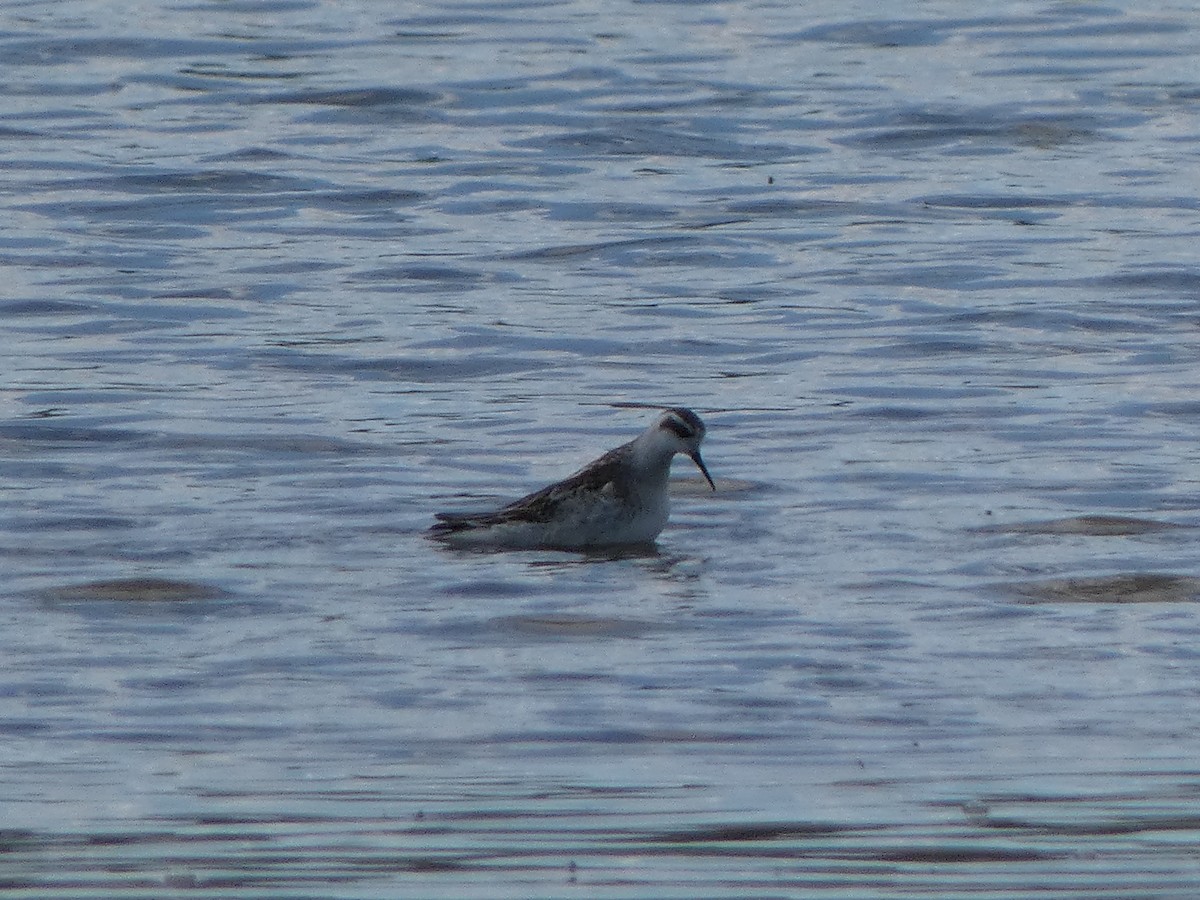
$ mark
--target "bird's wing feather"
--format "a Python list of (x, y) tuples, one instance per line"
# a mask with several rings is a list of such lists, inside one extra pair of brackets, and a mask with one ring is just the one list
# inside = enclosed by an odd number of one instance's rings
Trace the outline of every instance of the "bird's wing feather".
[(618, 460), (626, 448), (622, 446), (611, 451), (562, 481), (550, 485), (523, 497), (493, 512), (471, 514), (443, 513), (435, 514), (439, 522), (433, 526), (433, 530), (444, 533), (516, 522), (543, 523), (553, 521), (559, 508), (582, 493), (599, 493), (609, 487), (616, 496), (623, 496), (628, 492), (627, 479)]

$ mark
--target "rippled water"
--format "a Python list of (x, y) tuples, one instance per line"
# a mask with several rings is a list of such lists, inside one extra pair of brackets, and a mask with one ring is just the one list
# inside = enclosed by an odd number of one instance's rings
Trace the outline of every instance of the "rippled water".
[[(1192, 897), (1200, 887), (1200, 572), (1196, 566), (1200, 280), (1197, 264), (1200, 13), (1188, 5), (759, 3), (407, 3), (207, 2), (143, 6), (68, 0), (0, 9), (3, 390), (0, 394), (0, 885), (28, 897)], [(454, 553), (423, 538), (434, 511), (518, 496), (637, 433), (651, 415), (613, 402), (690, 404), (707, 418), (714, 495), (681, 465), (674, 517), (655, 554)]]

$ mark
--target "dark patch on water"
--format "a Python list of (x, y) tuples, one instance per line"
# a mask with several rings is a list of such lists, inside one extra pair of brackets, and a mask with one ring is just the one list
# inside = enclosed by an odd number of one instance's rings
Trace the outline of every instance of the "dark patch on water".
[(1148, 572), (1097, 576), (1059, 578), (1013, 583), (1008, 588), (1027, 602), (1036, 603), (1093, 603), (1097, 604), (1166, 603), (1194, 602), (1200, 598), (1200, 577)]
[(491, 624), (502, 632), (517, 636), (544, 639), (558, 639), (571, 640), (609, 638), (635, 638), (662, 627), (654, 623), (627, 619), (618, 619), (560, 614), (535, 616), (514, 616), (493, 620)]
[(258, 97), (258, 103), (296, 104), (337, 107), (353, 107), (357, 108), (430, 105), (438, 101), (441, 97), (436, 93), (417, 89), (389, 87), (366, 87), (331, 90), (305, 90)]
[(850, 826), (825, 823), (748, 823), (694, 826), (685, 830), (663, 832), (641, 836), (636, 839), (659, 843), (686, 845), (696, 844), (751, 843), (771, 842), (783, 840), (796, 841), (815, 838), (824, 839), (840, 835), (873, 830), (876, 826), (866, 825), (856, 825)]
[(1050, 535), (1116, 536), (1148, 534), (1189, 527), (1176, 523), (1113, 515), (1085, 515), (1059, 519), (999, 524), (980, 527), (976, 530), (982, 533), (1039, 534)]
[(232, 595), (219, 587), (201, 582), (144, 577), (94, 581), (46, 589), (42, 593), (42, 599), (53, 602), (115, 601), (137, 603), (174, 603), (228, 599)]

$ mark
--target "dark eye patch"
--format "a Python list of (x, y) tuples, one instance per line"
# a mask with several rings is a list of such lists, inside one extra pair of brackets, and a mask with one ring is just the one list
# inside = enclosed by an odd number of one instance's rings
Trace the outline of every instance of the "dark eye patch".
[(670, 430), (683, 440), (691, 439), (695, 434), (695, 430), (681, 420), (673, 417), (669, 417), (664, 420), (662, 426)]

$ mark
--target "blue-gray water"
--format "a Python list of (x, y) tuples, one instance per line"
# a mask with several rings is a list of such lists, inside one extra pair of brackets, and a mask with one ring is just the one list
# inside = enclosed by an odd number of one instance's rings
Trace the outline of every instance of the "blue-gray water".
[[(1200, 11), (1188, 4), (997, 3), (201, 2), (145, 4), (68, 0), (0, 8), (0, 372), (0, 887), (22, 897), (503, 898), (968, 897), (1192, 898), (1200, 888), (1200, 629), (1196, 556), (1200, 411)], [(673, 519), (654, 556), (450, 553), (422, 537), (434, 511), (516, 497), (639, 432), (651, 414), (612, 402), (687, 403), (708, 419), (713, 495), (681, 464)]]

